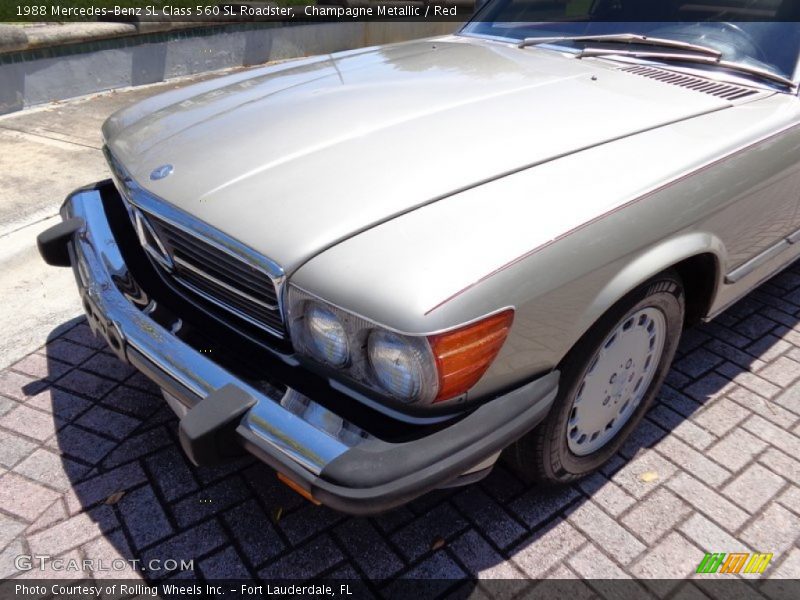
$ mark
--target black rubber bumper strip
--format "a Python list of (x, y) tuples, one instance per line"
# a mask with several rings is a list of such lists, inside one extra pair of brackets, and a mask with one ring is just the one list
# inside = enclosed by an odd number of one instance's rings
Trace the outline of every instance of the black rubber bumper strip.
[(243, 426), (236, 429), (241, 441), (248, 451), (275, 469), (289, 475), (306, 489), (318, 500), (335, 509), (353, 514), (365, 515), (379, 513), (406, 503), (423, 494), (457, 478), (463, 473), (504, 448), (538, 425), (546, 416), (557, 394), (559, 371), (554, 371), (539, 379), (487, 403), (454, 425), (417, 441), (397, 444), (371, 440), (368, 447), (353, 448), (332, 461), (317, 476), (284, 457), (279, 457)]
[(474, 466), (474, 457), (487, 457), (515, 440), (533, 427), (549, 408), (557, 390), (559, 372), (553, 372), (545, 376), (485, 404), (454, 424), (438, 432), (415, 441), (392, 444), (372, 439), (348, 451), (328, 464), (320, 474), (323, 478), (358, 488), (376, 487), (396, 480), (406, 475), (419, 472), (432, 465), (445, 463), (462, 452), (473, 464), (466, 467)]

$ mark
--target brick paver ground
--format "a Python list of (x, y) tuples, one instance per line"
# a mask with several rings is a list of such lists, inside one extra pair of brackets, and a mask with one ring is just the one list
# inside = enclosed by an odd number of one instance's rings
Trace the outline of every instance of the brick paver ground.
[[(581, 577), (679, 578), (691, 575), (705, 552), (758, 551), (776, 554), (765, 577), (800, 578), (800, 283), (800, 265), (766, 283), (712, 323), (686, 332), (674, 367), (656, 405), (633, 438), (601, 473), (561, 490), (546, 490), (525, 485), (502, 464), (484, 481), (470, 487), (431, 493), (406, 507), (372, 518), (352, 518), (308, 503), (275, 480), (273, 472), (249, 458), (215, 469), (191, 467), (176, 441), (176, 420), (151, 384), (107, 353), (81, 320), (40, 349), (0, 373), (0, 577), (19, 576), (13, 558), (22, 553), (79, 558), (194, 559), (195, 574), (208, 578), (342, 576), (379, 580), (403, 575), (450, 578)], [(177, 576), (163, 571), (146, 574), (150, 578)], [(658, 593), (672, 593), (671, 584)]]

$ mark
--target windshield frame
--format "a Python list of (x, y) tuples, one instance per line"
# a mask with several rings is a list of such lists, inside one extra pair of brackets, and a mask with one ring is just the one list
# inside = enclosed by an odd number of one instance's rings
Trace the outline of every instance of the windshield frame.
[[(476, 23), (482, 22), (479, 17), (495, 4), (497, 0), (488, 0), (453, 34), (478, 39), (486, 39), (498, 42), (518, 45), (523, 38), (517, 38), (480, 33), (465, 30)], [(790, 75), (784, 75), (793, 82), (793, 87), (789, 89), (781, 89), (779, 83), (766, 81), (762, 84), (776, 91), (800, 97), (800, 50), (795, 58), (794, 72)], [(532, 47), (559, 52), (566, 52), (572, 54), (578, 54), (581, 50), (570, 46), (561, 45), (557, 42), (540, 44)], [(703, 69), (696, 69), (691, 65), (685, 66), (680, 67), (702, 72)], [(530, 24), (546, 24), (550, 21), (531, 21)], [(613, 53), (601, 58), (613, 59)], [(668, 63), (661, 63), (667, 68), (674, 66)], [(657, 58), (652, 60), (657, 63)], [(713, 67), (713, 64), (707, 66)]]

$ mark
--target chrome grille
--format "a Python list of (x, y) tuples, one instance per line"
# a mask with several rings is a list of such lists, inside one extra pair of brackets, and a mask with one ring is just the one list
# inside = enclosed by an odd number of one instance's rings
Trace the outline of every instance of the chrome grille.
[(733, 101), (741, 99), (759, 93), (756, 90), (736, 85), (711, 81), (703, 78), (695, 77), (661, 69), (645, 66), (635, 66), (621, 69), (622, 71), (642, 76), (711, 95)]
[(279, 306), (278, 295), (275, 285), (268, 275), (250, 264), (193, 234), (151, 213), (144, 213), (147, 221), (166, 251), (172, 263), (171, 276), (174, 280), (207, 300), (219, 305), (241, 318), (257, 326), (265, 327), (275, 333), (284, 334), (284, 328)]
[(281, 303), (281, 290), (285, 280), (283, 269), (271, 260), (191, 215), (180, 210), (144, 189), (136, 182), (108, 148), (104, 146), (103, 150), (111, 169), (112, 175), (125, 203), (142, 246), (157, 267), (170, 279), (225, 311), (282, 339), (286, 334)]

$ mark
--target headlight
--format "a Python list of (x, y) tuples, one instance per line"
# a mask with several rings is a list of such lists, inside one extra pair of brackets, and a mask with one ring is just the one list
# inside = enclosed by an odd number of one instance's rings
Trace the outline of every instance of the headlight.
[(392, 396), (404, 402), (418, 400), (424, 396), (430, 398), (435, 397), (438, 383), (430, 351), (424, 338), (411, 338), (388, 331), (375, 329), (368, 338), (368, 356), (375, 378), (381, 387)]
[(513, 320), (514, 309), (506, 309), (460, 327), (429, 335), (415, 335), (396, 332), (331, 304), (290, 284), (287, 296), (287, 306), (289, 330), (296, 351), (339, 371), (342, 378), (356, 381), (395, 401), (425, 405), (460, 399), (479, 380), (498, 354), (506, 338)]
[(305, 310), (303, 329), (305, 346), (314, 357), (323, 362), (336, 367), (343, 367), (348, 361), (350, 355), (347, 335), (341, 322), (333, 312), (318, 302), (308, 302)]

